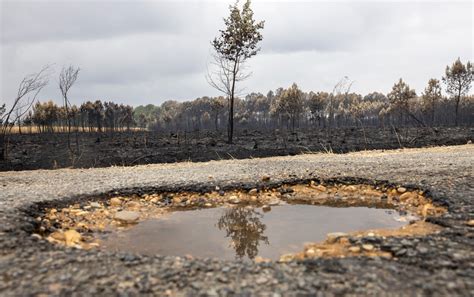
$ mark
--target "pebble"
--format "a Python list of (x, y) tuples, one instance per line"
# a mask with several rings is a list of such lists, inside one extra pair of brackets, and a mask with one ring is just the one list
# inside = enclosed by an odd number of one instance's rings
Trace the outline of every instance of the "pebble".
[(230, 196), (229, 198), (229, 202), (233, 204), (237, 204), (241, 202), (240, 201), (237, 196)]
[(36, 239), (42, 239), (41, 235), (35, 233), (34, 232), (31, 236)]
[(404, 187), (401, 187), (397, 188), (398, 193), (404, 193), (408, 190)]
[(374, 250), (374, 246), (370, 244), (364, 244), (362, 245), (362, 249), (364, 249), (366, 251), (370, 251)]
[(122, 202), (119, 198), (115, 197), (113, 198), (111, 198), (109, 202), (110, 205), (113, 206), (120, 206)]
[(261, 177), (261, 180), (264, 182), (268, 182), (270, 180), (270, 176), (266, 175), (265, 175)]
[(68, 230), (63, 234), (65, 242), (67, 246), (72, 246), (78, 243), (81, 239), (81, 234), (76, 231), (72, 229), (71, 229), (69, 230)]
[(247, 193), (252, 196), (257, 196), (258, 194), (258, 190), (254, 188), (255, 189), (252, 189)]
[(417, 194), (415, 193), (409, 192), (405, 192), (399, 197), (401, 201), (405, 201), (412, 198), (416, 198), (417, 196)]
[(101, 208), (101, 205), (97, 202), (91, 202), (90, 205), (92, 208)]
[(118, 220), (122, 222), (129, 223), (133, 223), (139, 220), (139, 213), (134, 211), (120, 211), (115, 214), (114, 219)]
[(271, 209), (272, 208), (268, 205), (263, 205), (262, 208), (263, 211), (266, 212), (270, 211)]
[(360, 248), (359, 246), (350, 246), (348, 250), (353, 253), (359, 253), (361, 249)]
[(327, 236), (326, 242), (331, 244), (337, 242), (338, 239), (342, 237), (347, 237), (348, 235), (347, 233), (339, 232), (335, 232), (331, 233), (328, 233)]
[(305, 255), (308, 257), (314, 257), (316, 253), (314, 249), (313, 248), (309, 248), (311, 249), (306, 250)]
[(212, 207), (212, 204), (210, 203), (205, 203), (204, 206), (207, 207)]
[(138, 208), (140, 207), (140, 203), (136, 201), (130, 201), (125, 205), (129, 208)]
[(474, 218), (473, 220), (469, 220), (466, 224), (469, 226), (474, 227)]

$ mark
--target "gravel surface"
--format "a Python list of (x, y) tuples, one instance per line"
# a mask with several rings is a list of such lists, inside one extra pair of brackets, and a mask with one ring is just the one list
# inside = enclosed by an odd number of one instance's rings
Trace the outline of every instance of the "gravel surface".
[[(467, 221), (474, 219), (474, 145), (399, 150), (363, 152), (340, 155), (322, 154), (198, 163), (186, 163), (90, 169), (72, 169), (0, 172), (0, 296), (45, 294), (70, 295), (74, 292), (78, 295), (135, 295), (140, 294), (182, 296), (212, 296), (229, 295), (248, 296), (339, 295), (344, 294), (474, 296), (474, 227), (467, 225)], [(211, 259), (194, 259), (158, 256), (152, 257), (133, 254), (67, 249), (54, 246), (31, 235), (35, 227), (34, 215), (45, 205), (61, 205), (83, 199), (104, 199), (106, 193), (146, 192), (160, 190), (194, 189), (198, 191), (219, 187), (223, 188), (238, 187), (250, 188), (264, 184), (279, 184), (286, 181), (306, 180), (310, 178), (337, 181), (364, 181), (368, 183), (384, 181), (408, 187), (417, 187), (430, 191), (435, 202), (447, 204), (449, 212), (440, 218), (430, 220), (447, 228), (439, 234), (416, 238), (364, 238), (360, 239), (397, 255), (393, 260), (359, 257), (340, 259), (321, 259), (287, 263), (249, 263)], [(270, 176), (270, 182), (262, 182), (262, 176)]]

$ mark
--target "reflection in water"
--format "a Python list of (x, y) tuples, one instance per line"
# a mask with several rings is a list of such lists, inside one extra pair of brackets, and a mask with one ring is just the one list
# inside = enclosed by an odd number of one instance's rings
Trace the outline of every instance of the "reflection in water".
[(267, 226), (261, 222), (262, 214), (253, 209), (238, 207), (234, 208), (230, 208), (225, 210), (219, 219), (217, 225), (218, 229), (226, 232), (226, 237), (231, 239), (231, 243), (230, 245), (235, 251), (237, 258), (242, 258), (246, 255), (251, 259), (258, 255), (258, 247), (261, 241), (268, 245), (269, 243), (268, 237), (263, 234)]
[(230, 260), (236, 259), (243, 260), (251, 259), (257, 256), (272, 259), (278, 259), (283, 254), (301, 251), (305, 242), (317, 242), (325, 239), (328, 232), (348, 232), (360, 230), (384, 228), (395, 228), (403, 226), (404, 222), (397, 221), (397, 214), (387, 214), (386, 210), (361, 207), (342, 208), (302, 205), (284, 205), (274, 207), (266, 213), (260, 208), (232, 208), (222, 207), (173, 212), (163, 218), (145, 220), (129, 229), (105, 235), (100, 246), (106, 250), (135, 252), (150, 255), (169, 255), (174, 256), (191, 255), (195, 257), (209, 257)]

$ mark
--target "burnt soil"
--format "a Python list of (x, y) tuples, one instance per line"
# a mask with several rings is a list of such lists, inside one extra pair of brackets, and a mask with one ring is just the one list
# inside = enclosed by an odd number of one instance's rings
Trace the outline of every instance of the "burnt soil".
[[(360, 152), (345, 154), (315, 154), (272, 158), (150, 165), (145, 166), (5, 172), (0, 172), (0, 296), (47, 295), (114, 295), (129, 296), (138, 294), (168, 296), (299, 296), (356, 294), (361, 295), (474, 296), (474, 228), (466, 223), (474, 218), (474, 145), (468, 145), (385, 151)], [(225, 190), (238, 188), (273, 187), (309, 180), (328, 183), (372, 184), (376, 185), (387, 184), (425, 190), (435, 203), (447, 206), (448, 212), (439, 217), (430, 217), (428, 221), (445, 227), (439, 234), (403, 238), (361, 237), (354, 240), (372, 244), (378, 249), (392, 253), (393, 259), (358, 257), (305, 260), (286, 263), (253, 263), (212, 259), (162, 256), (146, 256), (138, 254), (80, 250), (60, 247), (33, 236), (38, 224), (35, 218), (43, 213), (45, 207), (63, 207), (69, 204), (105, 199), (117, 194), (148, 193), (175, 191), (189, 191), (206, 192), (218, 187)]]
[[(131, 132), (101, 133), (79, 133), (79, 152), (73, 159), (67, 147), (67, 133), (11, 135), (9, 148), (10, 154), (7, 161), (0, 161), (0, 171), (66, 168), (86, 168), (179, 162), (186, 161), (198, 162), (215, 160), (253, 158), (262, 157), (294, 155), (311, 152), (325, 152), (344, 153), (363, 150), (384, 149), (413, 148), (440, 145), (459, 145), (474, 140), (474, 128), (444, 128), (402, 128), (395, 130), (391, 128), (382, 129), (376, 128), (355, 128), (333, 129), (330, 137), (326, 130), (310, 130), (293, 133), (282, 131), (263, 132), (259, 131), (245, 131), (237, 132), (233, 145), (226, 144), (226, 134), (211, 131), (175, 134), (137, 131)], [(75, 143), (74, 134), (71, 141)]]

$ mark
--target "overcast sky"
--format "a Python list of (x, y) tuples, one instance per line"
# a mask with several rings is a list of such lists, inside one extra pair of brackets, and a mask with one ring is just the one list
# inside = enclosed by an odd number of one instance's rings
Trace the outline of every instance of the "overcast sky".
[[(16, 88), (24, 75), (39, 70), (44, 64), (54, 64), (50, 84), (40, 95), (40, 100), (53, 100), (60, 103), (60, 94), (57, 86), (58, 74), (62, 66), (72, 64), (82, 68), (79, 77), (70, 94), (72, 102), (77, 103), (87, 100), (111, 100), (136, 106), (149, 103), (158, 104), (170, 99), (183, 100), (220, 94), (206, 83), (205, 75), (211, 52), (210, 42), (223, 26), (223, 17), (228, 14), (228, 7), (233, 1), (117, 1), (107, 0), (81, 1), (1, 1), (1, 88), (0, 101), (9, 103), (16, 93)], [(259, 92), (266, 93), (279, 87), (286, 87), (295, 82), (305, 91), (330, 91), (341, 77), (346, 76), (355, 81), (352, 90), (365, 94), (372, 91), (389, 92), (394, 82), (402, 77), (420, 94), (430, 77), (441, 78), (446, 66), (459, 57), (464, 61), (473, 60), (473, 5), (471, 1), (420, 2), (328, 1), (277, 1), (253, 0), (253, 6), (256, 20), (265, 20), (264, 38), (261, 52), (250, 60), (248, 65), (253, 73), (252, 77), (242, 84), (246, 92)]]

